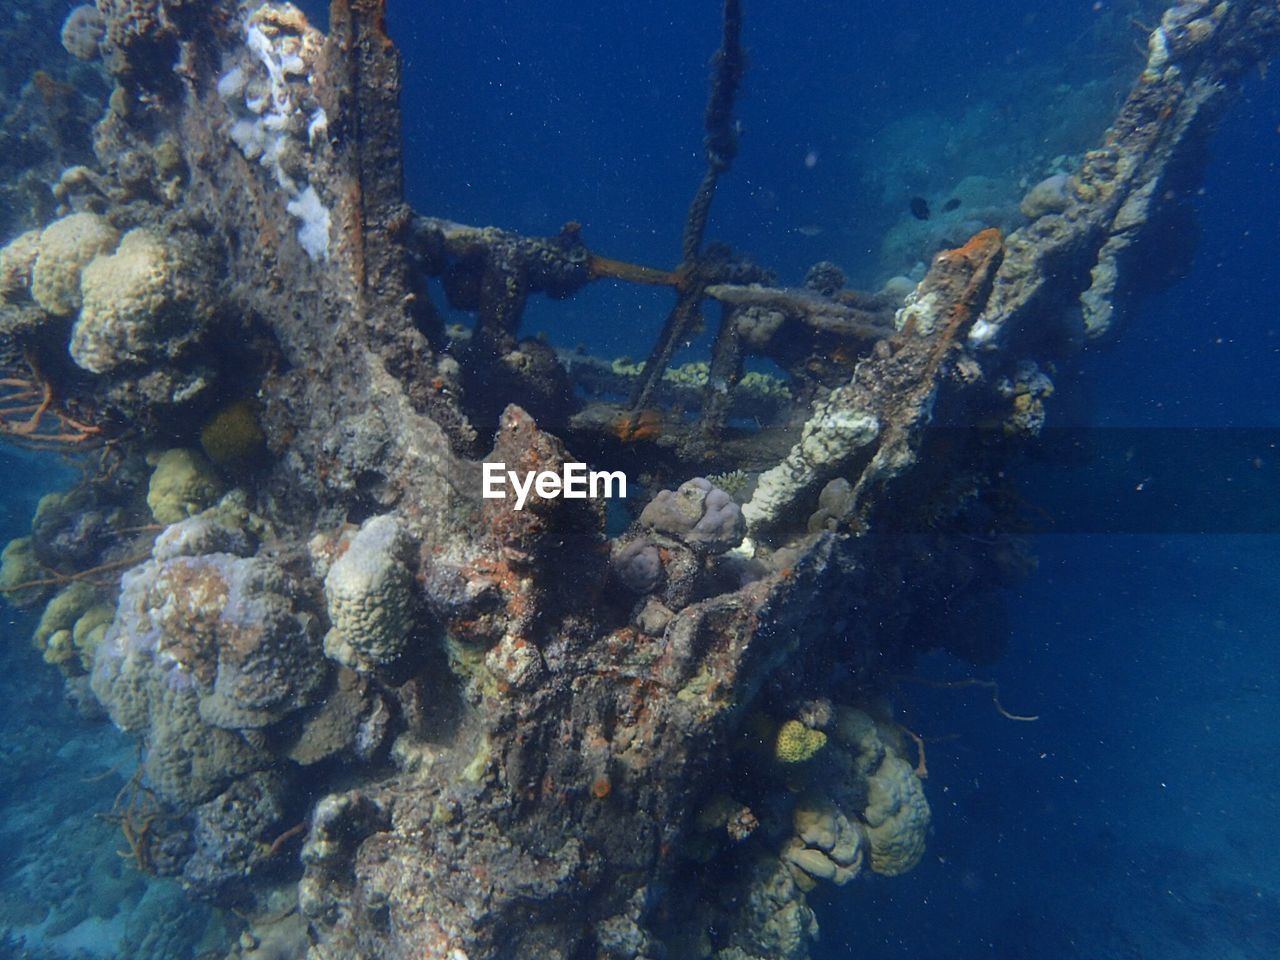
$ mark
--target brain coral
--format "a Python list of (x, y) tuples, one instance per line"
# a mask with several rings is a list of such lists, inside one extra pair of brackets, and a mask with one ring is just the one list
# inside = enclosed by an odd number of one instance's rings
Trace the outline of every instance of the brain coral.
[(145, 738), (146, 752), (144, 767), (147, 778), (159, 794), (174, 804), (187, 808), (208, 799), (240, 776), (255, 770), (265, 768), (273, 761), (270, 755), (237, 732), (211, 727), (200, 718), (197, 699), (192, 691), (163, 685), (156, 688), (149, 705), (150, 721)]
[(638, 594), (648, 594), (659, 586), (663, 577), (663, 569), (660, 553), (656, 545), (645, 537), (631, 542), (620, 548), (611, 558), (611, 569), (618, 581), (628, 589)]
[[(778, 856), (801, 891), (813, 890), (821, 880), (843, 886), (859, 874), (865, 863), (878, 874), (893, 876), (910, 871), (923, 857), (931, 813), (915, 769), (899, 755), (897, 733), (892, 725), (882, 726), (862, 709), (839, 707), (829, 746), (824, 734), (792, 719), (778, 733), (775, 751), (781, 761), (787, 752), (794, 760), (809, 759), (824, 746), (823, 757), (806, 769), (808, 787), (791, 812), (794, 834), (783, 845)], [(831, 714), (829, 703), (822, 712)]]
[(41, 235), (32, 270), (31, 293), (38, 304), (49, 313), (60, 316), (70, 316), (80, 308), (82, 300), (81, 285), (82, 272), (94, 258), (115, 248), (119, 235), (113, 226), (100, 216), (86, 212), (72, 214), (57, 221), (46, 228)]
[(720, 553), (740, 545), (745, 533), (745, 524), (741, 509), (729, 494), (713, 485), (706, 478), (694, 478), (684, 483), (676, 491), (662, 490), (645, 508), (640, 517), (640, 523), (650, 529), (677, 539), (695, 549), (711, 553)]
[[(182, 265), (175, 251), (152, 232), (144, 229), (134, 229), (125, 234), (114, 253), (99, 255), (85, 266), (80, 277), (82, 308), (71, 337), (70, 353), (77, 366), (94, 373), (104, 373), (126, 362), (136, 361), (157, 350), (168, 328), (187, 319), (179, 281)], [(41, 263), (37, 260), (37, 277)]]
[(1035, 185), (1022, 199), (1019, 210), (1031, 221), (1047, 214), (1061, 212), (1066, 209), (1070, 201), (1069, 178), (1066, 173), (1059, 173), (1048, 177)]
[(871, 869), (885, 875), (897, 875), (911, 870), (923, 856), (930, 812), (922, 784), (913, 767), (899, 755), (892, 731), (886, 732), (865, 711), (849, 708), (841, 708), (836, 729), (836, 737), (851, 748), (851, 767), (844, 783), (857, 783), (862, 817), (867, 831)]
[(910, 764), (898, 756), (889, 753), (869, 781), (868, 804), (862, 815), (868, 830), (871, 870), (884, 875), (895, 876), (907, 872), (919, 863), (925, 850), (925, 840), (930, 820), (930, 810), (920, 781)]
[(325, 578), (324, 587), (332, 629), (324, 640), (325, 652), (336, 661), (357, 670), (368, 671), (390, 664), (404, 652), (412, 620), (412, 578), (407, 563), (411, 544), (399, 521), (391, 514), (369, 519), (353, 536), (347, 549), (330, 568)]
[(783, 858), (814, 878), (830, 880), (838, 885), (844, 885), (859, 873), (863, 862), (865, 841), (863, 831), (825, 797), (812, 796), (799, 803), (793, 812), (793, 822), (797, 837), (783, 852)]

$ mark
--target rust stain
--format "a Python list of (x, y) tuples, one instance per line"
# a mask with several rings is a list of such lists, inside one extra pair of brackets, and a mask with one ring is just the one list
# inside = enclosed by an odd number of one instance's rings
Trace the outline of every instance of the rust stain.
[(629, 444), (656, 440), (663, 433), (663, 420), (661, 411), (651, 409), (646, 409), (633, 413), (626, 413), (618, 416), (609, 424), (609, 433), (624, 443)]
[(949, 259), (960, 258), (970, 262), (984, 260), (991, 256), (995, 251), (1003, 246), (1003, 236), (999, 228), (987, 228), (975, 234), (960, 247), (947, 251), (940, 255)]

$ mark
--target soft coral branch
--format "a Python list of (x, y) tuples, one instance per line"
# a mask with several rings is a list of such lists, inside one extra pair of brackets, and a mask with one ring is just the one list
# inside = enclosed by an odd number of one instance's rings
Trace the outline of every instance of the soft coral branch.
[(52, 385), (40, 375), (33, 364), (29, 363), (30, 377), (0, 377), (0, 390), (11, 391), (0, 397), (0, 436), (15, 442), (55, 446), (73, 446), (85, 443), (101, 434), (101, 428), (77, 420), (56, 408)]

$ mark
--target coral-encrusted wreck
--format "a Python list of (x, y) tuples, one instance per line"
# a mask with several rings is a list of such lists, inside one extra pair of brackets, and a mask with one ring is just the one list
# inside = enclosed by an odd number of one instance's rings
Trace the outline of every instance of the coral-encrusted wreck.
[[(15, 441), (89, 451), (91, 480), (41, 504), (31, 534), (6, 548), (0, 586), (15, 604), (46, 608), (35, 640), (79, 698), (140, 739), (148, 794), (166, 813), (129, 837), (139, 862), (251, 917), (278, 907), (280, 887), (294, 889), (311, 958), (803, 958), (817, 927), (805, 892), (870, 871), (893, 877), (920, 861), (930, 815), (911, 734), (893, 721), (883, 696), (917, 651), (942, 644), (979, 663), (999, 652), (999, 624), (977, 620), (984, 597), (1017, 571), (1017, 551), (1006, 542), (944, 536), (948, 518), (1000, 509), (983, 495), (995, 470), (1035, 438), (1054, 356), (1111, 328), (1131, 258), (1141, 254), (1175, 178), (1194, 177), (1199, 148), (1243, 73), (1269, 55), (1280, 37), (1280, 8), (1262, 0), (1177, 4), (1151, 36), (1149, 62), (1104, 140), (1011, 237), (989, 229), (939, 256), (906, 302), (844, 290), (838, 269), (819, 264), (805, 290), (777, 289), (766, 270), (701, 241), (715, 181), (736, 152), (729, 115), (742, 68), (739, 3), (729, 0), (707, 125), (708, 174), (694, 201), (679, 270), (647, 270), (592, 254), (574, 226), (542, 240), (417, 216), (402, 200), (397, 61), (378, 0), (334, 0), (326, 36), (287, 3), (102, 0), (67, 21), (67, 50), (104, 63), (116, 86), (93, 132), (94, 161), (61, 174), (54, 211), (0, 252), (0, 432)], [(674, 286), (679, 304), (645, 368), (562, 354), (518, 331), (527, 295), (565, 296), (602, 275)], [(522, 471), (559, 471), (568, 460), (630, 470), (659, 494), (612, 539), (599, 502), (532, 496), (524, 509), (480, 496), (482, 459)], [(671, 345), (710, 299), (722, 306), (714, 356), (702, 370), (670, 369)], [(447, 336), (426, 292), (438, 276), (453, 304), (479, 314), (474, 333)], [(776, 359), (790, 383), (743, 372), (749, 354)], [(759, 430), (733, 429), (733, 411), (749, 411)], [(673, 402), (703, 411), (697, 423), (670, 410)], [(994, 425), (950, 435), (930, 427)]]

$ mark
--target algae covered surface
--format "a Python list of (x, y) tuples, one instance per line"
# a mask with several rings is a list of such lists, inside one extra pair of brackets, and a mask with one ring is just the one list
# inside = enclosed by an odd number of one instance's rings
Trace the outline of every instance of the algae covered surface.
[(601, 9), (489, 0), (453, 7), (374, 1), (106, 0), (0, 5), (8, 56), (0, 71), (0, 689), (5, 692), (0, 957), (738, 960), (1010, 956), (1264, 957), (1280, 948), (1275, 799), (1276, 658), (1269, 638), (1277, 538), (1273, 195), (1280, 99), (1266, 69), (1280, 43), (1280, 8), (1268, 0), (1022, 4), (1015, 16), (974, 3), (874, 11), (821, 0), (800, 11), (746, 0)]

